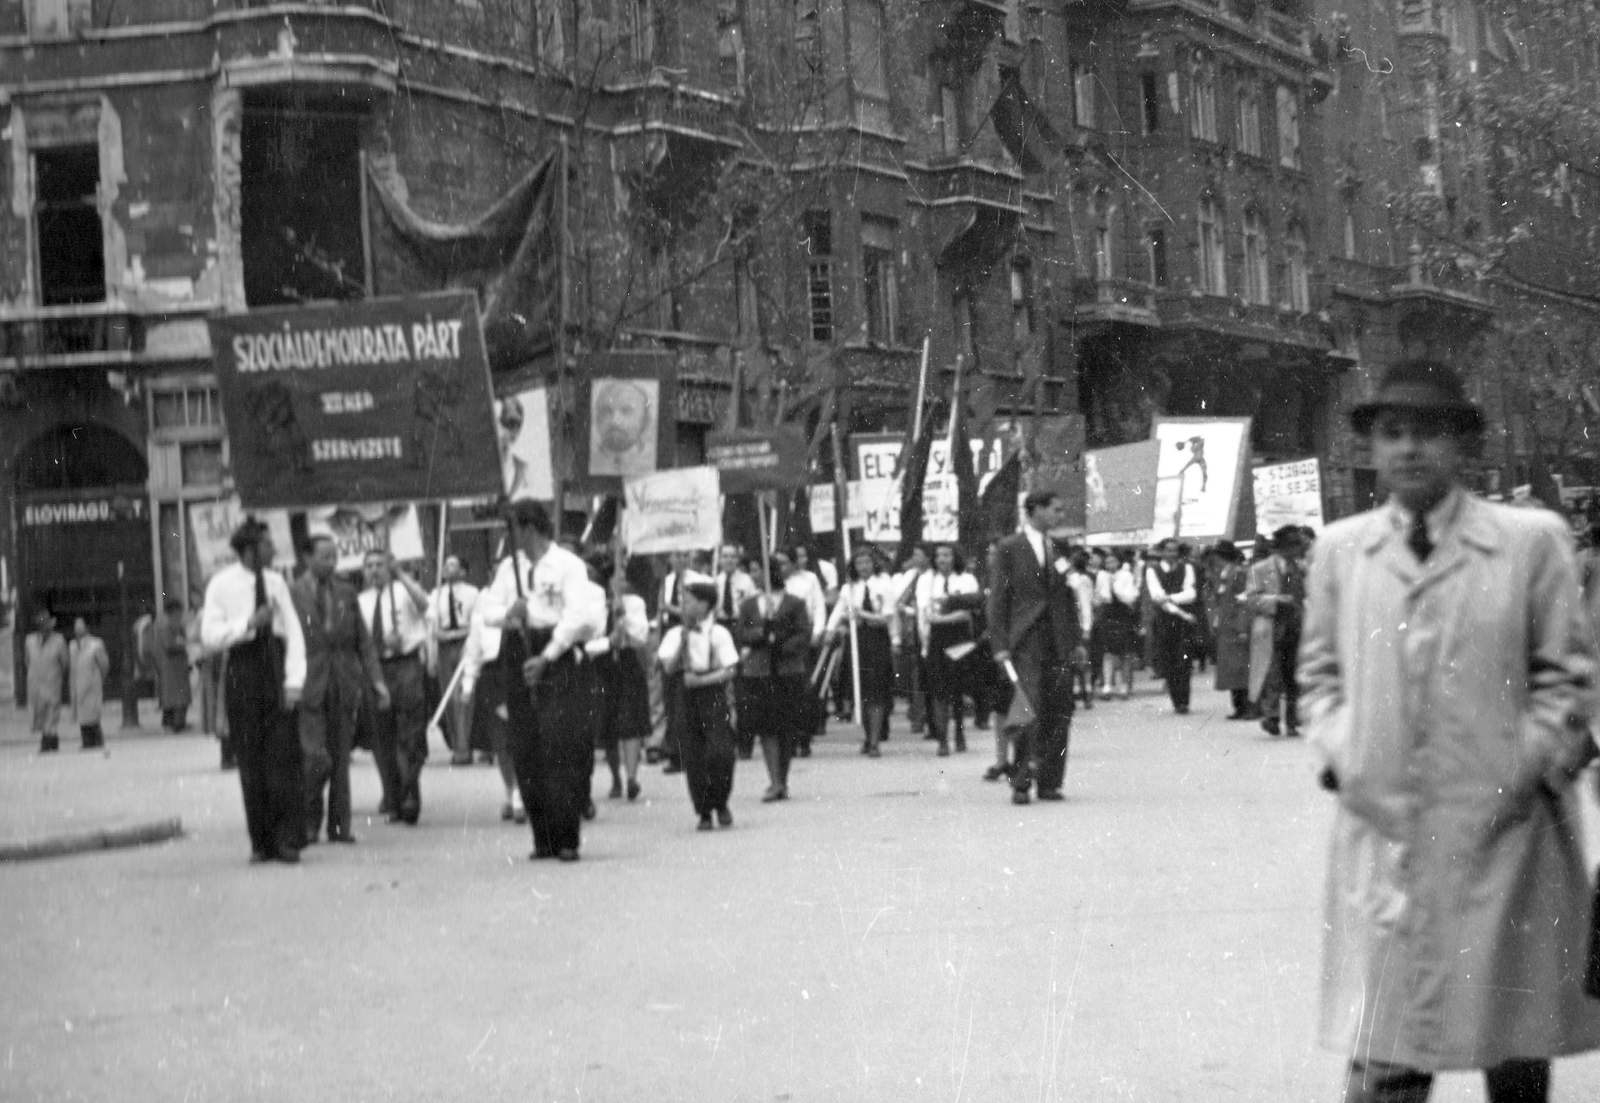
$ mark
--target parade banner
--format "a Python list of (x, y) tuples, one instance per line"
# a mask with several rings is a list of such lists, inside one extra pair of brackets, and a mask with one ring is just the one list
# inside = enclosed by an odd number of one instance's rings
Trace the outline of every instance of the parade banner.
[[(831, 483), (812, 485), (808, 491), (808, 499), (810, 530), (814, 533), (833, 533), (837, 527), (835, 486)], [(863, 529), (867, 522), (866, 494), (863, 489), (869, 485), (860, 480), (850, 480), (847, 484), (846, 528)], [(881, 490), (881, 486), (874, 487)]]
[(1155, 502), (1151, 536), (1154, 541), (1169, 537), (1200, 540), (1213, 540), (1232, 537), (1249, 454), (1250, 418), (1157, 418), (1152, 435), (1158, 447)]
[(1088, 451), (1084, 454), (1085, 522), (1088, 542), (1098, 544), (1146, 544), (1154, 521), (1158, 442), (1152, 440)]
[(310, 536), (330, 536), (334, 541), (338, 555), (337, 570), (343, 572), (361, 569), (367, 552), (376, 550), (389, 552), (397, 562), (422, 560), (426, 555), (419, 516), (414, 505), (366, 505), (347, 507), (331, 507), (314, 510), (307, 514), (307, 529)]
[(496, 400), (495, 409), (503, 488), (508, 500), (531, 499), (541, 501), (554, 501), (554, 486), (548, 393), (545, 388), (535, 388)]
[[(851, 439), (862, 488), (862, 503), (865, 513), (863, 527), (865, 540), (876, 543), (896, 543), (900, 541), (900, 497), (894, 477), (897, 460), (904, 441), (898, 434), (855, 435)], [(931, 443), (928, 469), (923, 485), (923, 530), (920, 539), (936, 542), (956, 542), (959, 538), (959, 486), (950, 466), (949, 443), (947, 439), (936, 439)]]
[(716, 467), (702, 466), (669, 470), (623, 479), (622, 531), (624, 544), (630, 554), (641, 555), (713, 549), (722, 543), (720, 479)]
[(268, 527), (274, 547), (273, 567), (286, 571), (294, 567), (295, 557), (288, 512), (284, 510), (266, 510), (252, 514), (243, 509), (238, 496), (212, 501), (194, 501), (187, 504), (187, 512), (202, 584), (207, 583), (218, 570), (237, 561), (230, 542), (233, 534), (248, 517), (253, 516)]
[(1319, 462), (1315, 457), (1301, 461), (1256, 467), (1252, 471), (1256, 525), (1259, 532), (1270, 535), (1284, 525), (1307, 526), (1320, 533), (1324, 524), (1322, 492)]
[(708, 433), (706, 442), (707, 462), (718, 469), (724, 494), (735, 494), (766, 490), (788, 490), (805, 482), (808, 448), (804, 433), (795, 426), (779, 426), (768, 430), (744, 430)]
[(228, 433), (234, 483), (246, 508), (303, 507), (336, 503), (455, 498), (499, 494), (502, 488), (489, 377), (476, 299), (472, 293), (445, 293), (259, 311), (207, 319)]
[(619, 493), (625, 479), (671, 468), (676, 458), (677, 400), (675, 362), (670, 354), (655, 352), (612, 352), (589, 354), (579, 358), (577, 397), (573, 420), (576, 431), (572, 488), (587, 494)]

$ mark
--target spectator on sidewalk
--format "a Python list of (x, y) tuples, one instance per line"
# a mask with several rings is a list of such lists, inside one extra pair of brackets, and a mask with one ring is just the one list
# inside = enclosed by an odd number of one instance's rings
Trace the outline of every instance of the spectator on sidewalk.
[[(1294, 670), (1300, 641), (1305, 598), (1304, 555), (1308, 545), (1299, 527), (1286, 524), (1275, 531), (1271, 541), (1272, 555), (1251, 567), (1244, 601), (1253, 614), (1250, 647), (1250, 693), (1262, 716), (1261, 728), (1274, 737), (1283, 731), (1291, 738), (1299, 735), (1298, 699), (1300, 687)], [(1280, 729), (1280, 704), (1283, 715), (1283, 725)]]
[(1350, 1058), (1344, 1103), (1422, 1103), (1439, 1071), (1484, 1069), (1491, 1103), (1543, 1103), (1549, 1096), (1550, 1058), (1600, 1048), (1600, 1005), (1582, 992), (1592, 895), (1583, 853), (1575, 778), (1596, 752), (1587, 724), (1592, 702), (1596, 644), (1584, 621), (1570, 537), (1556, 514), (1487, 503), (1464, 490), (1461, 475), (1482, 442), (1483, 419), (1451, 367), (1426, 361), (1396, 364), (1385, 376), (1375, 398), (1352, 411), (1353, 428), (1368, 439), (1379, 480), (1392, 493), (1387, 504), (1328, 526), (1314, 547), (1299, 668), (1310, 743), (1321, 759), (1323, 786), (1337, 793), (1339, 805), (1326, 871), (1321, 1042)]
[(36, 631), (28, 634), (25, 640), (28, 698), (32, 719), (32, 731), (40, 737), (39, 749), (42, 754), (59, 751), (59, 726), (63, 687), (68, 673), (68, 658), (66, 642), (56, 629), (54, 614), (47, 608), (42, 608), (35, 616)]
[(103, 641), (92, 633), (85, 618), (80, 616), (74, 622), (74, 638), (69, 647), (70, 692), (76, 722), (80, 729), (82, 750), (104, 747), (104, 739), (101, 726), (105, 681), (110, 669), (109, 657)]
[(189, 669), (188, 635), (181, 601), (169, 597), (165, 602), (163, 615), (157, 618), (154, 629), (159, 699), (163, 717), (163, 727), (174, 734), (187, 730), (187, 715), (192, 699)]

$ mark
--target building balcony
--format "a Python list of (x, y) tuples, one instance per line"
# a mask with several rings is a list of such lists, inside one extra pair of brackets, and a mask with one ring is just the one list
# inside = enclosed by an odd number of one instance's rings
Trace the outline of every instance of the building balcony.
[(1077, 320), (1107, 321), (1152, 326), (1160, 325), (1154, 288), (1142, 282), (1120, 279), (1081, 277), (1071, 281), (1066, 290), (1066, 298), (1072, 317)]
[[(150, 310), (108, 303), (45, 307), (0, 307), (0, 370), (41, 370), (105, 366), (117, 367), (209, 356), (209, 345), (195, 336), (203, 331), (203, 318), (213, 311), (207, 304)], [(173, 336), (188, 333), (188, 339), (173, 341)]]
[(911, 167), (920, 180), (920, 192), (928, 206), (936, 208), (969, 204), (991, 207), (1019, 215), (1027, 213), (1022, 191), (1023, 177), (1017, 169), (984, 162), (969, 156), (962, 155), (937, 158), (924, 165)]
[(1312, 52), (1310, 26), (1305, 19), (1275, 11), (1266, 0), (1129, 0), (1129, 13), (1169, 13), (1185, 15), (1223, 31), (1231, 31), (1237, 42), (1256, 44), (1305, 64), (1315, 65)]
[(1236, 297), (1177, 292), (1157, 296), (1157, 311), (1162, 329), (1185, 330), (1271, 346), (1287, 346), (1323, 353), (1333, 348), (1330, 326), (1317, 316), (1267, 304), (1247, 303)]

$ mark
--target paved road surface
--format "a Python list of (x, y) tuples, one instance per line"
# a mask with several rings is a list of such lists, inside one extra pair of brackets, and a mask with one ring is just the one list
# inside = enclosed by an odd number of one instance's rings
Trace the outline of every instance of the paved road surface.
[[(1333, 1101), (1341, 1062), (1313, 1046), (1322, 856), (1331, 803), (1313, 787), (1307, 749), (1220, 719), (1226, 698), (1206, 692), (1185, 719), (1149, 693), (1082, 713), (1073, 738), (1066, 803), (1015, 808), (979, 776), (988, 748), (942, 761), (899, 728), (881, 760), (864, 760), (843, 731), (795, 766), (790, 804), (763, 807), (759, 764), (740, 763), (732, 830), (697, 835), (682, 780), (647, 768), (639, 804), (604, 801), (576, 866), (527, 862), (528, 833), (499, 823), (497, 772), (485, 767), (427, 769), (423, 824), (411, 829), (357, 819), (358, 847), (311, 849), (301, 867), (249, 867), (236, 776), (217, 772), (215, 744), (199, 736), (112, 736), (109, 755), (33, 756), (16, 712), (0, 723), (0, 836), (121, 819), (181, 814), (190, 833), (172, 844), (0, 868), (0, 1098), (14, 1100), (772, 1101), (862, 1103), (1054, 1101)], [(1600, 1099), (1600, 1058), (1559, 1064), (1556, 1100)], [(1434, 1097), (1447, 1103), (1482, 1098), (1472, 1077), (1446, 1077)], [(378, 788), (369, 760), (356, 766), (356, 808), (370, 814)]]

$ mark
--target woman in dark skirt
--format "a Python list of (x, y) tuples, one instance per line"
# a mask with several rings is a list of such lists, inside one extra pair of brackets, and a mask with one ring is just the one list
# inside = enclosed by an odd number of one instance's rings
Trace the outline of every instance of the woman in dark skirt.
[(730, 684), (738, 671), (739, 655), (730, 632), (710, 616), (717, 597), (715, 583), (708, 580), (691, 582), (684, 588), (683, 609), (684, 623), (669, 629), (659, 648), (659, 659), (667, 674), (682, 672), (684, 691), (684, 722), (681, 735), (683, 769), (701, 831), (711, 831), (713, 814), (722, 827), (732, 827), (733, 820), (728, 805), (734, 778), (736, 755), (729, 705)]
[(1182, 560), (1177, 541), (1168, 538), (1157, 546), (1158, 559), (1146, 571), (1146, 584), (1153, 611), (1152, 631), (1154, 636), (1153, 654), (1157, 673), (1165, 679), (1174, 710), (1180, 715), (1188, 713), (1197, 621), (1193, 611), (1198, 599), (1195, 571), (1192, 566)]
[(1121, 676), (1121, 694), (1125, 700), (1131, 695), (1134, 666), (1141, 651), (1140, 632), (1140, 580), (1133, 567), (1133, 556), (1123, 557), (1108, 551), (1096, 587), (1094, 630), (1103, 658), (1105, 670), (1101, 694), (1107, 700), (1117, 689), (1119, 672)]
[[(585, 644), (585, 651), (594, 661), (600, 696), (596, 743), (604, 752), (612, 777), (610, 800), (624, 796), (623, 774), (625, 770), (627, 800), (634, 801), (641, 791), (637, 778), (643, 743), (652, 733), (648, 680), (638, 651), (648, 643), (649, 623), (645, 603), (633, 590), (621, 573), (611, 576), (606, 634)], [(591, 563), (591, 571), (598, 574), (608, 563)]]
[(849, 580), (842, 590), (829, 622), (829, 634), (846, 644), (850, 638), (850, 621), (854, 616), (859, 653), (860, 691), (863, 715), (864, 740), (861, 753), (874, 757), (880, 756), (879, 744), (886, 735), (894, 685), (893, 648), (890, 630), (897, 595), (893, 580), (881, 570), (876, 552), (868, 545), (855, 550), (852, 556)]
[(1230, 541), (1222, 540), (1213, 549), (1214, 568), (1210, 574), (1210, 601), (1208, 605), (1215, 647), (1215, 689), (1230, 693), (1233, 710), (1228, 719), (1246, 720), (1255, 718), (1249, 695), (1249, 657), (1252, 616), (1244, 598), (1248, 584), (1248, 569), (1239, 550)]
[(970, 688), (969, 661), (976, 642), (975, 611), (982, 603), (981, 589), (975, 577), (966, 571), (960, 552), (949, 544), (936, 546), (933, 557), (934, 570), (921, 578), (918, 585), (918, 606), (928, 680), (927, 690), (940, 757), (950, 754), (950, 726), (953, 720), (956, 752), (966, 751), (962, 712), (965, 698)]
[(783, 589), (784, 576), (793, 569), (786, 553), (778, 552), (772, 557), (770, 586), (766, 592), (750, 596), (740, 605), (733, 633), (740, 651), (739, 700), (739, 732), (741, 739), (759, 740), (770, 783), (761, 800), (778, 801), (788, 798), (788, 773), (798, 738), (805, 727), (809, 686), (807, 665), (812, 631), (812, 619), (804, 601)]

